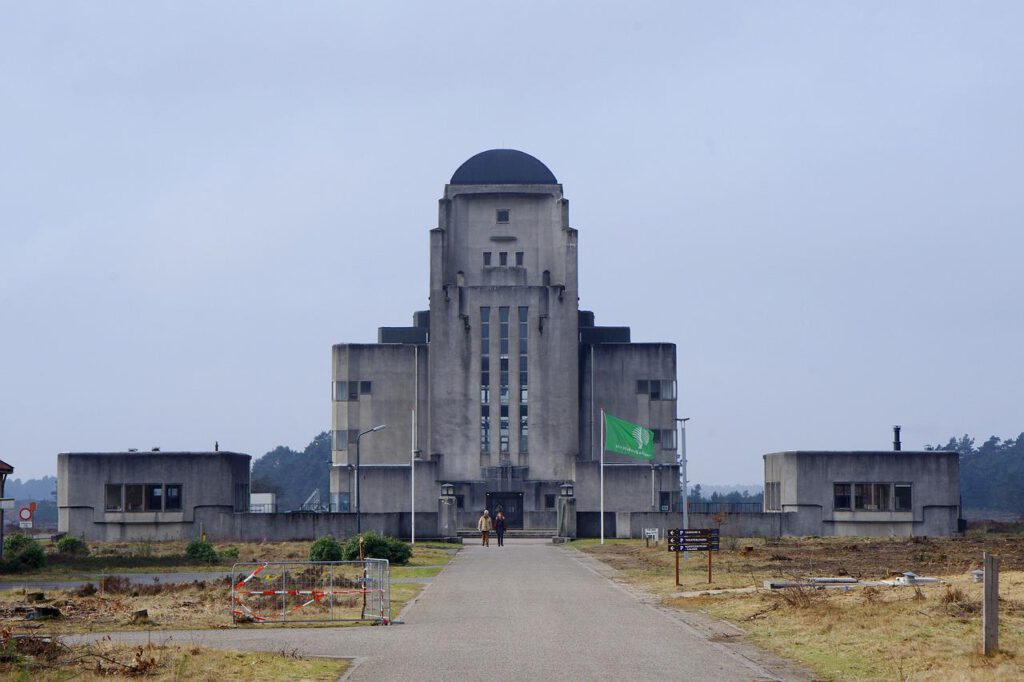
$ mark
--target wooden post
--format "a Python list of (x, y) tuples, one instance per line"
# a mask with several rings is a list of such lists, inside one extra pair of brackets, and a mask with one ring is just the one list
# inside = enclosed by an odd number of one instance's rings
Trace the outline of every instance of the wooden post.
[(984, 573), (982, 626), (983, 654), (988, 656), (998, 652), (998, 580), (999, 558), (984, 551), (983, 556), (983, 567)]
[(679, 568), (679, 551), (674, 552), (675, 556), (675, 585), (680, 587)]
[(711, 584), (712, 582), (712, 560), (711, 541), (709, 536), (708, 541), (708, 547), (707, 551), (708, 559), (708, 583)]

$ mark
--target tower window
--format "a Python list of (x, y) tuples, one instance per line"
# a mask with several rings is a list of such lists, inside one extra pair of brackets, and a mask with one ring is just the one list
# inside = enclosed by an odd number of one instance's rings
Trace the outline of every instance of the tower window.
[(483, 262), (484, 266), (489, 266), (491, 265), (491, 261), (492, 253), (490, 252), (484, 252), (483, 255)]
[(515, 265), (521, 267), (523, 266), (524, 262), (524, 252), (515, 252)]
[(508, 252), (499, 252), (499, 264), (502, 266), (508, 266)]
[(510, 216), (510, 209), (497, 209), (496, 214), (496, 223), (508, 223)]

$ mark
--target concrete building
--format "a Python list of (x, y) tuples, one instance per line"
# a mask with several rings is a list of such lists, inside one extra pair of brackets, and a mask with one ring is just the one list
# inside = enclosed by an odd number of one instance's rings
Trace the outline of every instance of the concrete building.
[(249, 481), (250, 455), (229, 452), (133, 452), (104, 453), (58, 453), (58, 530), (89, 540), (164, 540), (198, 536), (202, 517), (250, 511)]
[(780, 535), (901, 536), (949, 536), (959, 531), (960, 511), (959, 456), (955, 451), (786, 451), (764, 455), (765, 486), (764, 513), (780, 514)]
[[(605, 512), (620, 514), (619, 527), (629, 528), (628, 514), (673, 509), (678, 500), (678, 470), (676, 450), (676, 356), (674, 343), (631, 343), (629, 327), (597, 327), (593, 313), (578, 309), (578, 232), (570, 224), (567, 198), (553, 173), (536, 158), (515, 150), (490, 150), (470, 158), (455, 171), (439, 202), (438, 226), (429, 232), (429, 309), (414, 313), (412, 327), (380, 327), (377, 344), (336, 344), (332, 351), (333, 378), (331, 510), (377, 513), (410, 511), (411, 466), (416, 466), (416, 512), (436, 512), (441, 483), (451, 483), (461, 511), (459, 525), (472, 526), (481, 509), (502, 507), (512, 528), (555, 528), (555, 500), (563, 483), (575, 483), (577, 510), (585, 513), (599, 510), (598, 478), (600, 411), (653, 428), (659, 446), (654, 464), (616, 455), (607, 455)], [(382, 423), (387, 429), (359, 435)]]

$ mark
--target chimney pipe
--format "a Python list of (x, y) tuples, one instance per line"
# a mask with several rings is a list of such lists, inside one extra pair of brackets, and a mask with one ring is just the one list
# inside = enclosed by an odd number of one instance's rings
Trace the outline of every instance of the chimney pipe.
[(901, 449), (900, 433), (901, 429), (901, 425), (893, 425), (893, 436), (894, 434), (893, 447), (894, 451), (900, 451)]

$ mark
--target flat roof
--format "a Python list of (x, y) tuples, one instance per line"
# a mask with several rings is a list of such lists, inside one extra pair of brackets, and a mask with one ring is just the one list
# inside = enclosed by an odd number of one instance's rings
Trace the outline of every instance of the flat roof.
[(229, 451), (187, 451), (139, 450), (137, 451), (86, 452), (63, 452), (58, 454), (73, 456), (132, 456), (136, 457), (141, 456), (224, 456), (251, 457), (251, 455)]

